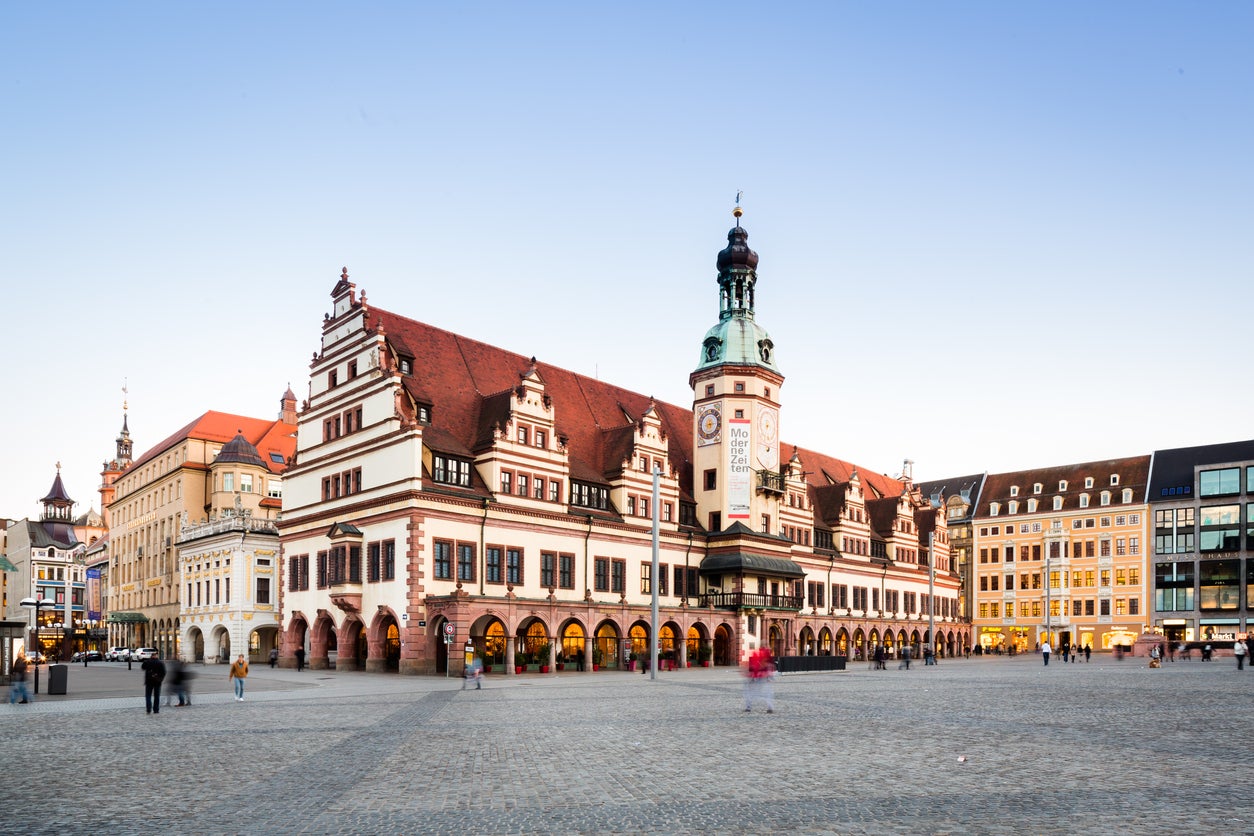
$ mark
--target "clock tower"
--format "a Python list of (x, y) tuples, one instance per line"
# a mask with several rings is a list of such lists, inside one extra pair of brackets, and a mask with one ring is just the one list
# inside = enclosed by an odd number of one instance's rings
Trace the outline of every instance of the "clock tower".
[(689, 376), (694, 395), (694, 490), (699, 521), (712, 532), (721, 531), (738, 522), (758, 532), (766, 521), (768, 533), (776, 533), (779, 499), (783, 492), (779, 450), (779, 392), (784, 379), (776, 364), (774, 346), (767, 332), (755, 322), (754, 305), (758, 256), (747, 244), (748, 232), (740, 226), (741, 207), (735, 207), (736, 226), (728, 233), (728, 246), (718, 253), (719, 322), (708, 331), (702, 343), (699, 365)]

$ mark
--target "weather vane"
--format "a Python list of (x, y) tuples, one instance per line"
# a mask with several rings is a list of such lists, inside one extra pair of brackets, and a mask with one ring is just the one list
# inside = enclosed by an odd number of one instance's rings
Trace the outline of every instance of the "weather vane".
[(743, 215), (743, 211), (740, 205), (743, 192), (743, 190), (738, 190), (736, 194), (735, 205), (733, 213), (734, 217), (738, 219)]

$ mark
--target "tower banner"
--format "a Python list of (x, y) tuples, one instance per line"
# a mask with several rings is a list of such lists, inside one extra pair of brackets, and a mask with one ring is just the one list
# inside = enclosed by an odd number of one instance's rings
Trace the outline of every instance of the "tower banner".
[(728, 468), (728, 483), (727, 494), (728, 508), (727, 519), (732, 520), (750, 520), (750, 502), (752, 487), (752, 469), (750, 461), (752, 443), (751, 422), (746, 419), (728, 419)]

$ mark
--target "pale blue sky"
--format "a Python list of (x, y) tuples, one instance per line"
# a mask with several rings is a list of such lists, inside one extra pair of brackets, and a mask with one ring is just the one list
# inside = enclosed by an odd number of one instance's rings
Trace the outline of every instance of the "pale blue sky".
[(1092, 460), (1252, 437), (1249, 309), (1254, 249), (1254, 6), (1244, 3), (470, 3), (112, 3), (0, 5), (3, 154), (0, 246), (8, 263), (1, 347), (7, 386), (0, 516), (34, 515), (59, 462), (79, 511), (98, 504), (99, 472), (120, 426), (123, 377), (130, 381), (130, 425), (138, 454), (208, 409), (272, 418), (289, 380), (300, 397), (340, 267), (381, 307), (685, 406), (702, 336), (718, 318), (714, 258), (725, 243), (735, 191), (743, 189), (750, 243), (760, 254), (757, 312), (784, 370), (782, 439), (895, 475), (909, 457), (919, 479)]

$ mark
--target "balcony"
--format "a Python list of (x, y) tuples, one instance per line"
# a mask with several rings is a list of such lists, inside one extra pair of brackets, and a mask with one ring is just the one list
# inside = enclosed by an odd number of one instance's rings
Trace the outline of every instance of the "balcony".
[(754, 593), (733, 592), (729, 593), (712, 593), (702, 596), (702, 605), (722, 609), (736, 610), (745, 609), (800, 610), (803, 605), (802, 596), (760, 594)]
[(782, 495), (784, 492), (784, 481), (783, 477), (780, 473), (768, 470), (759, 470), (757, 473), (757, 489), (759, 493), (769, 493)]

